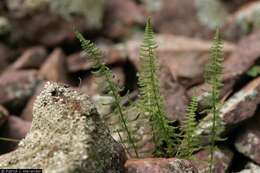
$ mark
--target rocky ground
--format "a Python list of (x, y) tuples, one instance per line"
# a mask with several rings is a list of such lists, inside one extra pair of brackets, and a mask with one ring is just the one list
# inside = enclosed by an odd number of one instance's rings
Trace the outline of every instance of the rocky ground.
[[(228, 139), (218, 144), (219, 148), (214, 155), (216, 162), (214, 166), (215, 173), (235, 172), (246, 173), (260, 173), (260, 92), (260, 70), (259, 66), (260, 48), (260, 25), (258, 16), (260, 16), (260, 1), (254, 0), (111, 0), (66, 0), (62, 1), (40, 0), (1, 0), (0, 5), (0, 137), (15, 139), (22, 142), (0, 141), (0, 168), (5, 167), (16, 168), (43, 167), (48, 172), (82, 172), (86, 170), (94, 172), (159, 173), (207, 172), (208, 163), (207, 159), (209, 154), (205, 149), (195, 153), (193, 161), (176, 158), (153, 158), (151, 151), (151, 132), (149, 127), (144, 126), (146, 120), (139, 120), (132, 122), (133, 128), (140, 129), (136, 134), (140, 140), (139, 149), (142, 159), (128, 158), (122, 147), (114, 140), (118, 140), (118, 134), (113, 132), (113, 128), (118, 125), (118, 120), (113, 118), (110, 114), (111, 108), (107, 103), (111, 103), (111, 98), (105, 95), (105, 90), (102, 84), (103, 79), (96, 77), (90, 72), (92, 65), (85, 54), (81, 52), (80, 43), (76, 40), (73, 30), (77, 29), (99, 46), (105, 55), (105, 62), (113, 71), (121, 86), (130, 91), (130, 99), (134, 100), (138, 94), (136, 74), (140, 67), (138, 56), (140, 44), (142, 40), (143, 28), (147, 17), (151, 15), (158, 45), (157, 53), (161, 64), (161, 92), (164, 97), (169, 120), (176, 121), (181, 124), (184, 117), (186, 108), (193, 94), (197, 95), (200, 101), (200, 110), (207, 105), (203, 101), (209, 88), (204, 82), (203, 77), (204, 67), (208, 60), (208, 53), (215, 27), (220, 25), (224, 41), (224, 68), (223, 79), (224, 85), (221, 91), (221, 98), (223, 102), (220, 117), (224, 127), (223, 136)], [(209, 117), (203, 114), (198, 114), (198, 134), (207, 134), (210, 126)], [(128, 117), (133, 119), (134, 110), (129, 110)], [(100, 118), (107, 120), (108, 127), (104, 125)], [(203, 144), (207, 144), (207, 139), (202, 139)], [(100, 159), (101, 154), (107, 159)], [(87, 105), (81, 104), (84, 99)]]

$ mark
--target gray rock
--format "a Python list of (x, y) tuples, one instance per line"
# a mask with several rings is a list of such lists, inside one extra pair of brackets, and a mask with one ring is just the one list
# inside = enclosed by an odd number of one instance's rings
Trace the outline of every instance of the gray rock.
[(245, 169), (239, 172), (240, 173), (259, 173), (260, 171), (260, 166), (257, 165), (253, 163), (248, 163), (245, 168)]
[(44, 173), (72, 173), (76, 172), (81, 173), (85, 172), (92, 173), (118, 173), (122, 172), (125, 156), (121, 146), (115, 142), (109, 134), (108, 130), (99, 116), (93, 104), (89, 101), (89, 97), (66, 86), (48, 82), (41, 93), (37, 98), (34, 104), (33, 111), (33, 119), (30, 131), (24, 139), (19, 144), (18, 148), (11, 153), (0, 158), (0, 168), (42, 168)]
[[(246, 120), (254, 116), (254, 114), (260, 101), (260, 76), (252, 81), (243, 88), (228, 99), (223, 105), (220, 110), (220, 114), (221, 124), (224, 128), (224, 129), (223, 133), (227, 133), (231, 131), (232, 129)], [(207, 143), (207, 137), (210, 132), (212, 126), (212, 122), (211, 121), (212, 116), (213, 115), (209, 114), (200, 122), (198, 126), (199, 126), (198, 130), (194, 133), (197, 135), (201, 135), (205, 136), (205, 140), (202, 141), (202, 143)]]
[(11, 28), (11, 26), (9, 20), (7, 18), (0, 16), (0, 35), (3, 35), (9, 32), (10, 32)]
[(241, 129), (241, 130), (236, 137), (235, 144), (235, 146), (237, 150), (238, 151), (252, 160), (257, 163), (260, 164), (260, 130), (259, 126), (260, 120), (260, 112), (258, 111), (255, 115), (255, 117), (246, 123)]

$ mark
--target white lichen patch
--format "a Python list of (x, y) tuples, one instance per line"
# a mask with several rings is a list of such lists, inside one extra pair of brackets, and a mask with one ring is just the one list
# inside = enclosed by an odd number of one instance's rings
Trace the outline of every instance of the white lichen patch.
[(207, 26), (212, 29), (216, 29), (215, 28), (223, 25), (227, 18), (228, 14), (227, 10), (222, 2), (218, 0), (196, 0), (195, 3), (196, 3), (198, 19), (199, 19), (201, 23)]
[(260, 27), (259, 17), (260, 15), (260, 4), (257, 0), (255, 3), (251, 3), (251, 4), (243, 8), (236, 13), (234, 17), (234, 21), (236, 22), (236, 26), (237, 24), (241, 29), (244, 34), (249, 33), (252, 28), (250, 27), (254, 27), (256, 29)]
[(72, 173), (77, 172), (100, 173), (106, 172), (105, 170), (111, 169), (112, 172), (118, 172), (123, 167), (120, 167), (120, 157), (124, 157), (124, 155), (120, 156), (117, 149), (121, 147), (110, 137), (108, 129), (104, 125), (99, 116), (95, 108), (86, 95), (71, 89), (66, 86), (62, 86), (56, 83), (52, 83), (48, 82), (41, 93), (37, 98), (34, 104), (33, 111), (33, 119), (30, 131), (26, 138), (19, 143), (18, 149), (13, 152), (11, 156), (0, 161), (0, 168), (42, 168), (44, 173)]
[(249, 99), (254, 99), (258, 94), (259, 93), (255, 90), (242, 90), (238, 92), (227, 101), (223, 106), (220, 111), (221, 115), (220, 113), (221, 118), (224, 118), (224, 114), (225, 115), (229, 112), (235, 109), (237, 109), (237, 105), (242, 102), (246, 101), (246, 99), (251, 98)]
[[(230, 118), (227, 116), (239, 116), (239, 114), (236, 114), (232, 115), (231, 112), (233, 112), (242, 107), (239, 105), (247, 104), (248, 101), (253, 101), (257, 99), (258, 99), (259, 92), (258, 85), (258, 82), (259, 79), (254, 81), (240, 91), (236, 93), (224, 103), (221, 107), (219, 111), (220, 124), (217, 126), (221, 126), (223, 127), (223, 131), (225, 131), (225, 128), (228, 127), (229, 123), (224, 120)], [(199, 129), (194, 132), (194, 135), (207, 135), (211, 132), (212, 124), (212, 114), (208, 114), (198, 125)], [(239, 120), (240, 122), (248, 118), (249, 118), (248, 114), (247, 116), (242, 117), (241, 116)], [(230, 122), (233, 123), (235, 122)]]
[(260, 171), (260, 166), (257, 165), (253, 163), (249, 163), (244, 167), (246, 168), (238, 173), (259, 173)]
[(252, 159), (254, 159), (258, 157), (259, 153), (257, 153), (254, 151), (256, 146), (257, 147), (260, 145), (260, 141), (259, 136), (251, 132), (248, 132), (244, 134), (243, 135), (241, 139), (243, 140), (238, 140), (235, 142), (235, 146), (239, 152), (244, 154)]

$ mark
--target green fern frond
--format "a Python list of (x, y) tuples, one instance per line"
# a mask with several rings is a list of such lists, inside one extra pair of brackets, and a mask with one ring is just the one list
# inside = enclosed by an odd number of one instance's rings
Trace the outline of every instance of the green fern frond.
[(220, 37), (220, 34), (218, 29), (217, 29), (213, 40), (213, 44), (210, 51), (210, 56), (208, 65), (206, 66), (205, 77), (206, 82), (211, 85), (210, 98), (210, 113), (212, 116), (212, 125), (210, 137), (210, 144), (209, 148), (210, 152), (209, 171), (211, 173), (212, 173), (213, 169), (213, 155), (216, 147), (215, 144), (216, 141), (222, 140), (219, 136), (223, 129), (219, 115), (220, 115), (220, 110), (221, 102), (219, 94), (220, 96), (220, 90), (223, 85), (222, 80), (223, 60), (224, 62), (223, 53), (223, 43)]
[[(98, 75), (99, 76), (103, 76), (105, 80), (106, 84), (108, 90), (110, 95), (114, 98), (115, 113), (114, 114), (119, 116), (121, 127), (121, 128), (125, 130), (127, 135), (127, 139), (129, 143), (129, 145), (133, 148), (136, 155), (136, 157), (138, 157), (138, 153), (135, 145), (135, 141), (131, 133), (132, 133), (129, 129), (127, 125), (127, 120), (124, 115), (124, 109), (122, 103), (120, 94), (119, 94), (122, 90), (114, 80), (114, 76), (111, 71), (105, 64), (103, 60), (103, 55), (100, 49), (95, 46), (91, 41), (85, 39), (82, 34), (76, 31), (76, 33), (75, 31), (76, 36), (80, 42), (83, 50), (89, 55), (94, 64), (94, 74)], [(126, 141), (120, 141), (123, 143)]]
[(197, 126), (196, 119), (196, 112), (198, 108), (198, 102), (196, 97), (194, 96), (191, 101), (187, 109), (186, 117), (184, 121), (183, 122), (182, 130), (184, 134), (183, 137), (182, 141), (178, 149), (177, 156), (178, 157), (184, 158), (187, 159), (191, 159), (194, 152), (199, 149), (199, 139), (198, 137), (193, 135), (194, 131), (196, 131)]
[(173, 155), (173, 148), (176, 143), (177, 139), (175, 135), (175, 128), (171, 127), (166, 119), (166, 115), (164, 103), (163, 99), (160, 93), (160, 87), (158, 74), (159, 68), (157, 59), (155, 51), (156, 47), (157, 47), (150, 19), (149, 18), (146, 24), (143, 42), (140, 49), (140, 58), (141, 68), (138, 78), (138, 82), (139, 86), (140, 94), (139, 106), (142, 113), (150, 119), (151, 126), (153, 130), (153, 134), (154, 142), (156, 146), (156, 153), (161, 153), (160, 149), (162, 144), (166, 143), (167, 147), (167, 155)]

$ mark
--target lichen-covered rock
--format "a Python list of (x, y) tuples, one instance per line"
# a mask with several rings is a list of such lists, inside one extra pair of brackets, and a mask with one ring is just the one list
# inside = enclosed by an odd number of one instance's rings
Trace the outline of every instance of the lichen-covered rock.
[(126, 173), (198, 173), (198, 171), (196, 167), (189, 161), (175, 158), (168, 158), (170, 159), (162, 158), (148, 158), (144, 159), (131, 159), (127, 161), (125, 165), (126, 171)]
[(10, 32), (11, 28), (11, 26), (9, 20), (7, 18), (0, 16), (0, 35), (3, 35), (9, 32)]
[(231, 39), (236, 40), (240, 39), (241, 37), (246, 35), (250, 33), (259, 29), (260, 27), (260, 23), (258, 19), (259, 19), (260, 13), (260, 3), (259, 1), (255, 1), (255, 2), (248, 3), (243, 6), (233, 14), (227, 22), (225, 28), (226, 31), (225, 32), (226, 36)]
[(117, 173), (122, 172), (124, 161), (124, 153), (121, 146), (115, 142), (109, 134), (108, 130), (99, 116), (94, 106), (89, 100), (88, 96), (69, 88), (69, 87), (60, 85), (56, 83), (47, 83), (41, 93), (37, 98), (34, 104), (33, 113), (33, 119), (31, 128), (25, 139), (20, 142), (18, 148), (9, 155), (6, 155), (0, 158), (0, 168), (42, 168), (45, 173), (72, 173), (77, 172), (82, 173), (86, 172), (91, 173)]
[(28, 0), (20, 1), (12, 0), (8, 0), (7, 2), (7, 6), (10, 11), (11, 11), (18, 17), (24, 16), (31, 13), (43, 8), (48, 5), (50, 11), (61, 16), (69, 21), (75, 14), (80, 15), (85, 17), (86, 23), (89, 26), (96, 28), (99, 28), (102, 24), (103, 12), (104, 4), (105, 0), (74, 0), (73, 2), (69, 0), (58, 0), (54, 1), (50, 0)]
[[(224, 128), (223, 134), (229, 132), (233, 128), (240, 124), (244, 121), (252, 117), (253, 117), (254, 114), (260, 101), (260, 77), (258, 77), (248, 84), (243, 88), (228, 99), (223, 105), (220, 110), (220, 115), (221, 123)], [(204, 142), (207, 143), (207, 137), (210, 132), (212, 125), (211, 119), (212, 115), (210, 114), (209, 114), (200, 122), (198, 126), (199, 126), (198, 130), (194, 133), (197, 135), (202, 135), (206, 137)]]
[(244, 167), (246, 168), (239, 172), (240, 173), (259, 173), (260, 171), (260, 166), (257, 165), (253, 163), (249, 163)]
[(259, 128), (260, 120), (260, 111), (257, 111), (254, 118), (249, 121), (246, 125), (242, 127), (238, 134), (237, 134), (235, 142), (235, 146), (237, 150), (238, 151), (244, 155), (248, 157), (255, 162), (259, 164), (260, 164), (260, 126)]
[(204, 25), (212, 29), (214, 29), (223, 25), (223, 24), (227, 18), (228, 14), (227, 10), (223, 3), (219, 0), (213, 0), (215, 1), (209, 0), (195, 0), (195, 2), (197, 9), (197, 15), (200, 22)]

